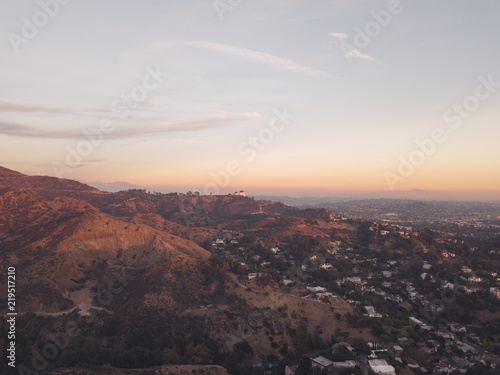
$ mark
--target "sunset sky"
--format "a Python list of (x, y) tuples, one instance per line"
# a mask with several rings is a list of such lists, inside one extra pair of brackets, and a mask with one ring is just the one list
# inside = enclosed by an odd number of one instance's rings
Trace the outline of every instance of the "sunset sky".
[(496, 0), (414, 0), (410, 1), (340, 0), (234, 0), (150, 1), (114, 0), (32, 1), (0, 0), (0, 165), (29, 174), (58, 176), (85, 181), (122, 181), (164, 190), (214, 192), (227, 192), (243, 189), (252, 194), (331, 195), (342, 192), (383, 191), (413, 189), (500, 192), (500, 2)]

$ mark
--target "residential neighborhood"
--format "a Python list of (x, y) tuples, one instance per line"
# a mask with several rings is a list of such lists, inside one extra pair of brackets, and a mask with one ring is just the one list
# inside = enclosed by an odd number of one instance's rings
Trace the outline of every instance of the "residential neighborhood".
[[(500, 324), (494, 320), (483, 321), (487, 331), (475, 323), (476, 311), (499, 312), (499, 282), (496, 271), (478, 268), (465, 254), (478, 254), (474, 247), (467, 248), (467, 243), (447, 234), (374, 223), (367, 229), (369, 238), (364, 247), (346, 238), (317, 242), (307, 254), (296, 251), (291, 243), (267, 241), (263, 238), (250, 248), (245, 245), (245, 237), (236, 233), (225, 232), (224, 238), (214, 239), (212, 245), (221, 256), (232, 260), (233, 270), (243, 283), (272, 286), (276, 292), (290, 294), (336, 308), (338, 319), (357, 329), (370, 329), (370, 335), (355, 338), (343, 332), (332, 338), (331, 346), (309, 356), (310, 364), (308, 372), (316, 373), (369, 373), (393, 375), (402, 373), (437, 374), (467, 373), (479, 367), (500, 369), (498, 345), (500, 341)], [(427, 236), (432, 237), (432, 244), (409, 250), (411, 244)], [(298, 374), (298, 362), (287, 366), (287, 374)], [(353, 311), (343, 314), (341, 301), (347, 302)]]

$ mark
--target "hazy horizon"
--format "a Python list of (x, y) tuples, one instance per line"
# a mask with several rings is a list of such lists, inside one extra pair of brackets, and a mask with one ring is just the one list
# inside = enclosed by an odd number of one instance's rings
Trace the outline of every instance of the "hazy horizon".
[[(443, 191), (416, 189), (393, 191), (376, 191), (372, 190), (356, 191), (342, 191), (311, 193), (304, 191), (255, 190), (253, 189), (248, 190), (244, 186), (233, 189), (228, 188), (219, 190), (217, 194), (224, 195), (231, 194), (238, 191), (244, 191), (247, 196), (255, 197), (259, 198), (264, 197), (297, 199), (313, 199), (326, 201), (331, 200), (386, 199), (444, 201), (481, 201), (485, 202), (492, 201), (500, 201), (500, 193), (495, 191), (483, 192), (485, 191)], [(177, 193), (197, 192), (206, 195), (212, 194), (212, 191), (205, 192), (201, 189), (191, 189), (180, 186), (157, 186), (142, 184), (134, 184), (127, 181), (113, 181), (107, 182), (94, 180), (90, 181), (79, 179), (74, 180), (96, 188), (103, 191), (114, 192), (122, 191), (130, 189), (145, 189), (152, 192), (167, 193), (179, 192)], [(17, 170), (17, 172), (30, 175), (27, 171)], [(69, 177), (62, 177), (64, 178), (73, 179)]]
[(335, 1), (312, 6), (304, 0), (290, 2), (270, 1), (234, 2), (216, 1), (183, 3), (152, 1), (146, 4), (131, 0), (90, 1), (52, 3), (58, 5), (48, 8), (35, 1), (6, 2), (0, 18), (1, 39), (0, 118), (1, 165), (28, 174), (47, 175), (85, 181), (122, 182), (159, 189), (221, 193), (244, 189), (253, 195), (336, 196), (340, 194), (395, 193), (420, 189), (458, 197), (500, 199), (499, 99), (500, 67), (500, 3), (490, 0), (474, 1)]

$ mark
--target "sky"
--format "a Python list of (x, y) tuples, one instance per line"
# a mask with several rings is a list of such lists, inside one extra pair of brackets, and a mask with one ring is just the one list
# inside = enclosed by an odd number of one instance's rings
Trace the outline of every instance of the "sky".
[(500, 197), (500, 110), (500, 3), (496, 0), (286, 0), (193, 0), (189, 1), (145, 0), (0, 0), (0, 165), (28, 174), (53, 176), (86, 181), (123, 181), (164, 191), (199, 191), (203, 193), (226, 193), (242, 189), (251, 194), (261, 194), (325, 196), (351, 192), (386, 192), (416, 189), (474, 193)]

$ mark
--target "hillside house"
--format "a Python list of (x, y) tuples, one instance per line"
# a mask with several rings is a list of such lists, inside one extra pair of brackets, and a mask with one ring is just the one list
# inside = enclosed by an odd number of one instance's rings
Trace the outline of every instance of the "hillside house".
[(374, 307), (372, 306), (364, 306), (367, 312), (366, 316), (373, 318), (382, 318), (382, 315), (376, 312)]
[(319, 356), (315, 358), (311, 358), (311, 363), (313, 368), (317, 368), (321, 370), (324, 369), (328, 369), (332, 367), (333, 367), (333, 361), (330, 360), (322, 356)]
[(307, 290), (313, 293), (323, 293), (327, 291), (326, 288), (318, 286), (314, 287), (306, 287)]
[(339, 362), (333, 362), (333, 368), (340, 369), (352, 368), (356, 367), (357, 363), (353, 360), (345, 360), (347, 361)]
[(374, 359), (368, 361), (371, 370), (375, 372), (376, 374), (387, 375), (396, 375), (395, 368), (392, 366), (387, 364), (387, 362), (383, 359)]

